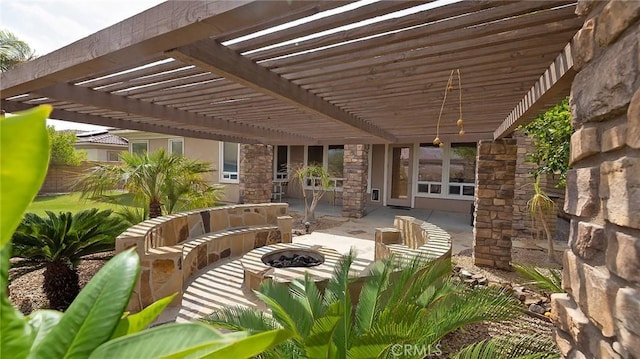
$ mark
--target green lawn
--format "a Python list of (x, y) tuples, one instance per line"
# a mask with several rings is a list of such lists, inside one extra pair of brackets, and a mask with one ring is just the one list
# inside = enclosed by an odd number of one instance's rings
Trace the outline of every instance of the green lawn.
[(69, 211), (73, 213), (86, 209), (94, 208), (118, 210), (124, 206), (131, 207), (140, 207), (133, 203), (133, 197), (130, 193), (114, 192), (109, 195), (109, 199), (97, 201), (84, 199), (80, 199), (80, 193), (73, 193), (61, 195), (55, 195), (39, 196), (31, 203), (26, 212), (33, 212), (40, 215), (44, 215), (46, 210), (54, 212)]

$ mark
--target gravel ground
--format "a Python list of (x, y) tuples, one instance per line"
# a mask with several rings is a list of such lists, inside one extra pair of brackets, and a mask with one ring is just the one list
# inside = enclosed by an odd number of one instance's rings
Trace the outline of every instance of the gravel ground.
[[(21, 273), (20, 268), (12, 268), (9, 273), (10, 279), (9, 289), (10, 293), (10, 299), (22, 313), (26, 315), (35, 310), (48, 307), (48, 302), (42, 288), (44, 269), (40, 269), (20, 275)], [(80, 282), (81, 289), (115, 253), (111, 251), (85, 257), (78, 267)], [(12, 260), (12, 265), (15, 263), (20, 263), (20, 260)]]

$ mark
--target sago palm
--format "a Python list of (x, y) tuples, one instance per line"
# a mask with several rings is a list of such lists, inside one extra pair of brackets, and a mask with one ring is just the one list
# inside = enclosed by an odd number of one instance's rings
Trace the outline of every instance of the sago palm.
[(73, 214), (69, 212), (62, 212), (58, 214), (48, 211), (46, 217), (41, 217), (33, 213), (27, 213), (13, 236), (13, 256), (21, 258), (36, 265), (40, 264), (45, 267), (44, 276), (44, 291), (53, 309), (65, 310), (79, 292), (79, 280), (77, 269), (80, 260), (84, 256), (114, 249), (115, 237), (127, 228), (127, 224), (112, 215), (110, 210), (100, 211), (94, 208)]
[(83, 197), (101, 197), (108, 191), (121, 186), (135, 195), (137, 199), (147, 204), (149, 217), (154, 218), (163, 215), (163, 205), (168, 213), (172, 213), (180, 201), (188, 201), (192, 208), (214, 204), (219, 199), (220, 187), (209, 185), (205, 180), (203, 175), (211, 170), (207, 163), (186, 159), (185, 157), (172, 155), (161, 149), (152, 153), (124, 153), (121, 157), (123, 164), (119, 165), (108, 165), (100, 164), (91, 169), (75, 186), (83, 192)]
[(430, 263), (419, 259), (407, 261), (389, 260), (378, 262), (372, 267), (371, 274), (364, 282), (356, 303), (352, 305), (353, 279), (348, 276), (353, 254), (342, 259), (323, 292), (308, 278), (296, 281), (290, 286), (270, 281), (263, 282), (257, 296), (266, 303), (270, 313), (243, 307), (226, 308), (212, 314), (205, 321), (215, 326), (235, 330), (247, 330), (255, 333), (280, 328), (291, 330), (294, 338), (268, 352), (262, 353), (262, 357), (287, 358), (390, 358), (397, 354), (397, 346), (407, 344), (419, 350), (403, 353), (403, 357), (424, 357), (429, 347), (436, 351), (438, 341), (447, 334), (469, 324), (485, 321), (499, 321), (511, 319), (518, 314), (518, 302), (509, 295), (493, 287), (471, 289), (450, 279), (450, 260), (442, 260)]

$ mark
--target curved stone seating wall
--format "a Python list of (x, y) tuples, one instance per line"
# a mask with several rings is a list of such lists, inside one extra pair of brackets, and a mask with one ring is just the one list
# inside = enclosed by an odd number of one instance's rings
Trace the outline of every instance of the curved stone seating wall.
[(220, 260), (243, 255), (253, 249), (269, 244), (291, 242), (292, 219), (288, 214), (288, 204), (276, 203), (225, 206), (170, 215), (148, 220), (130, 228), (116, 238), (116, 253), (135, 246), (141, 261), (141, 273), (127, 310), (138, 311), (157, 300), (177, 292), (178, 294), (170, 306), (179, 306), (182, 299), (183, 286), (196, 271)]
[(448, 233), (436, 225), (408, 216), (396, 216), (394, 220), (394, 228), (376, 228), (375, 235), (375, 261), (389, 257), (391, 254), (415, 256), (420, 255), (428, 259), (450, 258), (452, 247), (451, 238)]

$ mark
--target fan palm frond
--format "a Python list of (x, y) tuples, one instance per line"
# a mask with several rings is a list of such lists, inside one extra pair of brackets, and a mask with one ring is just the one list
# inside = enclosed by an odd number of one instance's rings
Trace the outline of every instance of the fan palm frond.
[(515, 264), (514, 262), (513, 267), (518, 273), (525, 278), (531, 280), (533, 284), (543, 290), (549, 291), (551, 293), (561, 293), (565, 291), (562, 288), (562, 279), (560, 270), (551, 268), (548, 269), (549, 273), (548, 275), (544, 273), (537, 268), (531, 265), (521, 264)]

